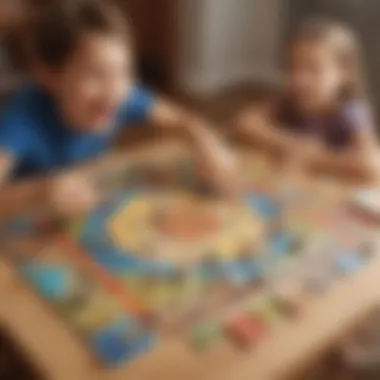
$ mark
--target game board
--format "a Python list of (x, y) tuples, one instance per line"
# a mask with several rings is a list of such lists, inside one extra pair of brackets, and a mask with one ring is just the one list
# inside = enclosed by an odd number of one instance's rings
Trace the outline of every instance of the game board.
[[(372, 254), (372, 229), (357, 223), (342, 206), (343, 191), (329, 180), (317, 186), (311, 182), (286, 183), (277, 180), (265, 162), (245, 159), (243, 171), (247, 173), (246, 194), (241, 200), (234, 202), (221, 201), (211, 196), (198, 180), (191, 161), (174, 160), (170, 166), (158, 167), (143, 165), (128, 169), (123, 187), (116, 191), (94, 212), (68, 224), (55, 233), (50, 246), (29, 253), (17, 246), (13, 250), (13, 260), (22, 274), (70, 323), (106, 363), (117, 364), (133, 358), (149, 350), (155, 343), (174, 335), (182, 335), (193, 347), (204, 348), (217, 343), (222, 335), (240, 347), (249, 346), (264, 338), (276, 323), (297, 313), (305, 296), (326, 291), (338, 277), (354, 273)], [(9, 233), (38, 234), (40, 227), (16, 220)]]

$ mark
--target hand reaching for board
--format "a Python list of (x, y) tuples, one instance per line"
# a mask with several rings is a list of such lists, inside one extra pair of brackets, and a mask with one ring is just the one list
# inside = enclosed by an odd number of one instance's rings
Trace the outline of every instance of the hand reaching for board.
[(90, 211), (99, 203), (100, 197), (94, 187), (79, 174), (74, 172), (63, 174), (56, 177), (49, 181), (47, 190), (48, 196), (48, 202), (54, 213), (64, 217), (71, 216), (76, 216)]
[(202, 181), (210, 185), (213, 189), (216, 195), (228, 198), (236, 198), (242, 192), (242, 186), (240, 177), (238, 172), (236, 159), (232, 153), (223, 149), (216, 149), (205, 156), (201, 156), (199, 160), (199, 172)]

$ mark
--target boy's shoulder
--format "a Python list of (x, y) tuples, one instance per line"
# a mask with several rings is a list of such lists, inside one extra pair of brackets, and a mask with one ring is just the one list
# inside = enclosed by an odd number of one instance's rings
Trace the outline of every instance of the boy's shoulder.
[(34, 83), (27, 83), (22, 85), (9, 101), (4, 110), (11, 108), (16, 107), (25, 107), (25, 108), (38, 106), (46, 97), (46, 94), (42, 87)]
[(37, 115), (45, 111), (48, 103), (47, 100), (46, 95), (43, 89), (37, 85), (33, 83), (29, 83), (24, 85), (23, 85), (4, 107), (1, 111), (1, 119), (3, 123), (6, 120), (14, 120), (12, 119), (22, 120), (26, 119), (32, 123), (34, 118), (38, 119)]

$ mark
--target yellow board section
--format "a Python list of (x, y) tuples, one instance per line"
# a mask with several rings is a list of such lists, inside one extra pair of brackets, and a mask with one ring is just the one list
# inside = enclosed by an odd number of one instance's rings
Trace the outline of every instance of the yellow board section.
[[(253, 214), (251, 209), (243, 203), (231, 204), (224, 204), (197, 197), (190, 193), (178, 191), (170, 194), (146, 194), (138, 195), (128, 203), (123, 204), (117, 212), (109, 219), (108, 226), (109, 235), (114, 242), (122, 251), (131, 252), (138, 255), (151, 255), (149, 259), (153, 258), (176, 263), (176, 261), (183, 263), (211, 254), (225, 260), (233, 259), (243, 251), (259, 245), (263, 229), (260, 219)], [(157, 252), (147, 252), (146, 246), (151, 246), (153, 251), (158, 247)], [(214, 225), (214, 229), (209, 229), (209, 225)], [(158, 224), (164, 222), (164, 227)], [(176, 253), (181, 251), (181, 257)]]

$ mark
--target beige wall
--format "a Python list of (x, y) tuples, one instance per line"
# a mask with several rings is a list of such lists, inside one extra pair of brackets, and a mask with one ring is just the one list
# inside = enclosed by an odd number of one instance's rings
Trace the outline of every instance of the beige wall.
[(180, 58), (178, 70), (178, 82), (185, 91), (196, 94), (208, 94), (230, 85), (241, 82), (250, 82), (267, 77), (272, 77), (277, 74), (278, 56), (280, 47), (282, 30), (281, 17), (282, 0), (183, 0), (180, 11), (182, 20), (180, 34)]

